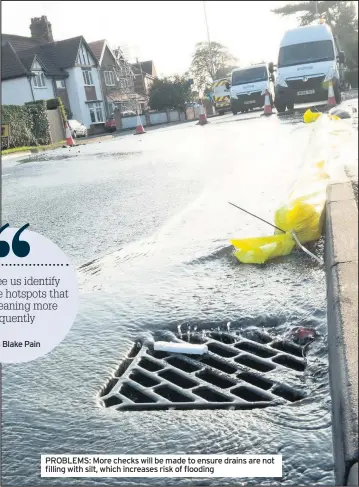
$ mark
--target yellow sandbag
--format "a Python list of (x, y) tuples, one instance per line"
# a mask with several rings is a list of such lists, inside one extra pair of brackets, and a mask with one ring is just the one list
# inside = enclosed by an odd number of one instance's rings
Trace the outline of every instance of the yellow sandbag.
[[(287, 232), (293, 230), (302, 244), (312, 241), (317, 240), (321, 237), (323, 225), (323, 218), (326, 200), (326, 193), (327, 187), (330, 181), (330, 176), (325, 170), (325, 161), (323, 159), (316, 163), (311, 163), (305, 170), (300, 178), (291, 187), (288, 197), (288, 201), (284, 204), (276, 211), (274, 221), (276, 226)], [(275, 233), (280, 234), (277, 230)]]
[(291, 234), (289, 233), (283, 234), (262, 237), (241, 239), (235, 239), (231, 240), (232, 245), (236, 248), (234, 255), (240, 262), (247, 264), (264, 264), (267, 260), (286, 255), (289, 255), (293, 249), (295, 242)]
[(321, 114), (321, 112), (318, 112), (314, 113), (309, 109), (304, 113), (303, 117), (304, 123), (311, 123), (317, 120)]
[(275, 225), (287, 232), (293, 230), (296, 234), (298, 239), (302, 244), (319, 239), (322, 233), (323, 221), (322, 215), (323, 216), (325, 204), (325, 198), (319, 193), (316, 197), (316, 201), (306, 202), (305, 199), (298, 199), (292, 201), (278, 209), (275, 215)]

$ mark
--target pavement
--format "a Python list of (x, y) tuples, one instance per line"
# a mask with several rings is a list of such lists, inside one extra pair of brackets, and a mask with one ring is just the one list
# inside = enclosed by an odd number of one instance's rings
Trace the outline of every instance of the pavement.
[[(350, 146), (351, 142), (357, 144), (357, 137), (348, 131), (349, 136), (339, 148), (346, 176), (340, 181), (336, 181), (328, 187), (326, 209), (326, 228), (325, 259), (327, 286), (328, 346), (329, 356), (329, 370), (331, 387), (336, 485), (358, 485), (358, 166), (357, 152)], [(354, 109), (351, 123), (357, 131), (357, 115), (358, 99), (343, 102), (341, 108), (350, 110)]]

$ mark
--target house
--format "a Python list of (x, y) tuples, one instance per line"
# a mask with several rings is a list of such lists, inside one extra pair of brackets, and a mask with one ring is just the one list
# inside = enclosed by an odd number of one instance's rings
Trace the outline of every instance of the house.
[(2, 34), (2, 67), (1, 71), (2, 89), (2, 104), (9, 104), (22, 105), (27, 102), (57, 97), (61, 98), (71, 118), (79, 120), (88, 128), (104, 123), (105, 118), (98, 62), (84, 38), (80, 36), (60, 41), (53, 41), (51, 25), (46, 16), (39, 18), (33, 18), (30, 25), (31, 37)]
[(143, 100), (142, 107), (143, 109), (147, 108), (149, 97), (150, 90), (154, 81), (157, 76), (153, 61), (138, 62), (138, 59), (137, 62), (131, 65), (135, 76), (135, 90), (138, 94), (142, 96)]
[(136, 111), (141, 108), (139, 104), (140, 96), (135, 92), (134, 83), (134, 75), (130, 65), (125, 59), (119, 49), (112, 51), (106, 39), (89, 43), (89, 45), (100, 66), (100, 76), (105, 105), (106, 115), (109, 116), (116, 110), (123, 112), (128, 110)]

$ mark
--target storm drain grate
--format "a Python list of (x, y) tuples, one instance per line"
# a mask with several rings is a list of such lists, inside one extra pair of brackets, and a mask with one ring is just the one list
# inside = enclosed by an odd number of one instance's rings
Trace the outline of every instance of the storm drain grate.
[(206, 344), (209, 352), (202, 356), (194, 356), (154, 351), (151, 346), (136, 344), (100, 393), (100, 399), (103, 406), (123, 410), (205, 409), (251, 409), (295, 402), (304, 398), (305, 394), (292, 386), (278, 381), (272, 375), (279, 371), (282, 378), (289, 373), (295, 376), (304, 371), (306, 364), (301, 347), (291, 342), (275, 340), (267, 334), (258, 332), (247, 338), (231, 333), (211, 332), (206, 334), (193, 334), (189, 341)]

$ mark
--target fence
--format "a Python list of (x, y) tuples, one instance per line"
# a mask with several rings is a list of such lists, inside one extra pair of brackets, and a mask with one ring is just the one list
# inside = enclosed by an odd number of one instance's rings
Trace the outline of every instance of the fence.
[[(199, 118), (199, 108), (197, 108), (193, 111), (192, 109), (187, 109), (186, 113), (178, 110), (167, 110), (162, 112), (158, 112), (148, 113), (145, 115), (141, 115), (141, 119), (143, 127), (148, 126), (170, 123), (177, 122), (183, 122), (187, 120), (194, 120)], [(137, 124), (137, 116), (135, 116), (120, 118), (119, 112), (115, 112), (115, 115), (117, 127), (118, 130), (124, 130), (128, 129), (135, 128)], [(191, 118), (188, 118), (187, 113), (188, 110), (192, 110), (192, 114)]]
[[(122, 129), (126, 129), (135, 128), (137, 124), (137, 116), (132, 116), (130, 117), (125, 117), (121, 119), (122, 125)], [(143, 115), (141, 115), (141, 117), (142, 125), (145, 126), (147, 125), (146, 121), (146, 117)]]
[(187, 120), (194, 120), (199, 119), (200, 112), (200, 108), (198, 107), (188, 107), (186, 110), (186, 116)]

